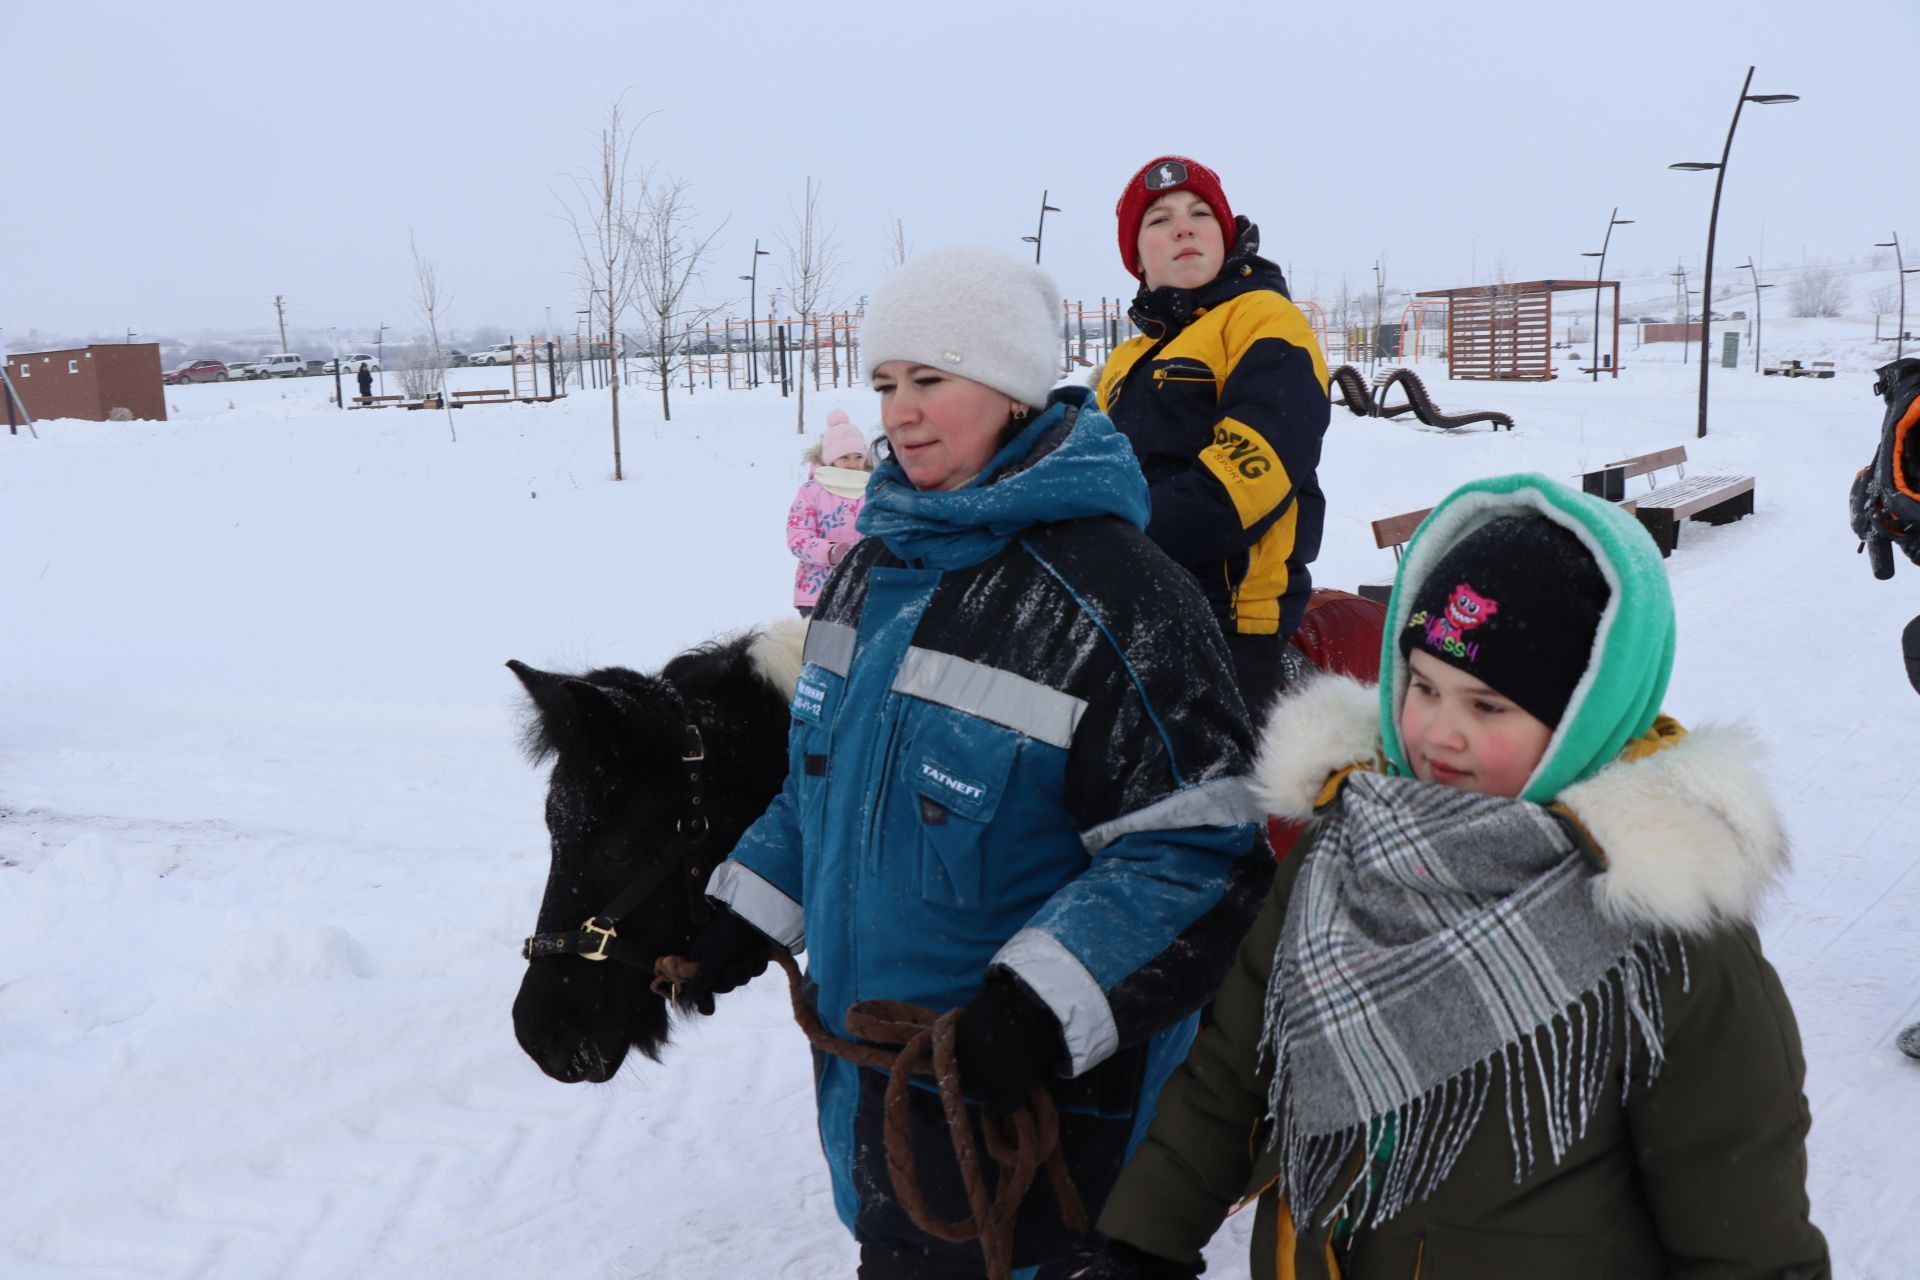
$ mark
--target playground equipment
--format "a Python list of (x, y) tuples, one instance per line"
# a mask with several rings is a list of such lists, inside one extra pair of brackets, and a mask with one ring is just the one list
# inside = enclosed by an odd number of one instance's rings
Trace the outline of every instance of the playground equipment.
[[(1408, 303), (1403, 310), (1395, 355), (1401, 359), (1417, 361), (1430, 354), (1446, 359), (1448, 353), (1445, 339), (1449, 308), (1445, 302), (1434, 300), (1421, 301), (1417, 299)], [(1429, 346), (1437, 347), (1437, 351), (1428, 351)]]
[[(1452, 429), (1483, 421), (1492, 423), (1495, 432), (1504, 427), (1511, 432), (1514, 424), (1510, 415), (1496, 411), (1480, 411), (1450, 415), (1438, 409), (1417, 373), (1403, 365), (1377, 370), (1371, 389), (1362, 372), (1351, 364), (1342, 364), (1331, 372), (1330, 381), (1342, 394), (1331, 402), (1346, 407), (1357, 417), (1395, 418), (1410, 413), (1426, 425)], [(1397, 384), (1408, 399), (1406, 403), (1390, 407), (1385, 404), (1386, 395)]]
[(1448, 375), (1450, 379), (1544, 381), (1556, 378), (1552, 357), (1552, 300), (1555, 293), (1599, 288), (1613, 290), (1613, 356), (1601, 370), (1619, 377), (1619, 285), (1618, 281), (1543, 280), (1425, 291), (1415, 295), (1417, 299), (1444, 299), (1447, 304)]

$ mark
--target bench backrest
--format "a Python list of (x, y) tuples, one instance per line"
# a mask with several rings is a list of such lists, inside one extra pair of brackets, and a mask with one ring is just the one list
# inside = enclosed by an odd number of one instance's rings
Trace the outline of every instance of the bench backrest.
[(1407, 542), (1433, 508), (1428, 508), (1384, 518), (1372, 522), (1372, 530), (1378, 547), (1383, 549), (1392, 548), (1398, 557), (1400, 547)]
[(1620, 469), (1627, 479), (1664, 468), (1682, 466), (1687, 460), (1685, 445), (1682, 445), (1630, 458), (1607, 463), (1604, 469)]

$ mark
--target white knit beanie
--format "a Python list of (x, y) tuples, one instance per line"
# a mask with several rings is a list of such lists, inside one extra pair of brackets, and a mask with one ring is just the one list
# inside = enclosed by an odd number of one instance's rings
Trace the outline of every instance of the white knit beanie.
[(1042, 406), (1059, 377), (1061, 304), (1058, 287), (1040, 267), (985, 249), (949, 248), (916, 255), (882, 281), (867, 309), (860, 333), (864, 370), (869, 379), (877, 366), (892, 360), (903, 360), (944, 370), (988, 386), (1030, 406)]

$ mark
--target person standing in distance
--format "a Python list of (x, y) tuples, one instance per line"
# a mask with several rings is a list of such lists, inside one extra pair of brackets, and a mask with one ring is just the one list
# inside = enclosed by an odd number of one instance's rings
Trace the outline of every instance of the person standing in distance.
[(1150, 487), (1149, 537), (1197, 578), (1228, 640), (1242, 697), (1255, 721), (1286, 683), (1288, 641), (1300, 623), (1311, 589), (1308, 566), (1319, 550), (1325, 505), (1316, 470), (1330, 411), (1326, 361), (1278, 266), (1258, 255), (1258, 230), (1246, 217), (1235, 218), (1216, 173), (1191, 159), (1170, 155), (1154, 159), (1129, 179), (1116, 207), (1120, 256), (1140, 284), (1129, 314), (1141, 334), (1116, 348), (1097, 381), (1098, 406), (1130, 442)]

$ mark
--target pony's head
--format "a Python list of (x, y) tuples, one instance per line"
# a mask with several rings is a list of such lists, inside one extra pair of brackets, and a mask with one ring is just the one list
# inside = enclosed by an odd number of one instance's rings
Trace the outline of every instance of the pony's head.
[[(786, 705), (798, 667), (799, 628), (785, 625), (681, 654), (654, 676), (611, 667), (576, 676), (545, 672), (510, 661), (531, 702), (523, 743), (535, 762), (553, 761), (546, 803), (551, 865), (534, 932), (544, 935), (577, 930), (642, 878), (659, 877), (650, 892), (617, 925), (622, 959), (594, 961), (568, 953), (531, 959), (512, 1009), (517, 1040), (543, 1071), (562, 1082), (607, 1081), (617, 1072), (630, 1046), (655, 1059), (670, 1035), (667, 1003), (648, 988), (653, 958), (685, 951), (696, 925), (696, 907), (712, 869), (771, 800), (785, 778)], [(696, 807), (686, 778), (689, 729), (705, 751)], [(693, 847), (676, 835), (696, 813), (705, 815), (706, 835)], [(660, 867), (669, 858), (685, 865)]]

